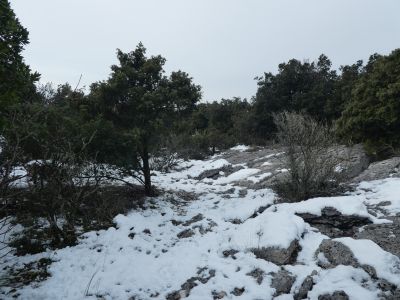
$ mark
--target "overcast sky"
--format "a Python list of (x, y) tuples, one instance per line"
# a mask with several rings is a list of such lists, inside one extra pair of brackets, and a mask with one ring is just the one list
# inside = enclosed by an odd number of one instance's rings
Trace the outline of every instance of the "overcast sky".
[(197, 84), (203, 86), (203, 100), (215, 100), (237, 96), (249, 98), (255, 94), (257, 86), (253, 78), (267, 72), (276, 72), (278, 64), (291, 58), (315, 60), (321, 53), (325, 53), (333, 62), (334, 67), (355, 62), (359, 59), (366, 59), (373, 53), (387, 54), (400, 46), (400, 0), (203, 0), (11, 0), (12, 6), (21, 22), (30, 31), (30, 43), (24, 53), (27, 63), (42, 74), (42, 82), (52, 82), (56, 84), (67, 82), (75, 85), (82, 73), (84, 85), (107, 78), (112, 64), (116, 63), (116, 47), (126, 51), (133, 50), (141, 40), (151, 55), (160, 54), (167, 59), (166, 72), (180, 69), (189, 73)]

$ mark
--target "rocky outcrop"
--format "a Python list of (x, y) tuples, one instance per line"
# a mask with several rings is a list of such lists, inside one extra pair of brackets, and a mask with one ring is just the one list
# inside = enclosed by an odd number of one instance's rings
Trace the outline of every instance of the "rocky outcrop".
[(299, 216), (306, 222), (315, 227), (322, 233), (332, 238), (341, 237), (351, 237), (357, 232), (359, 228), (365, 225), (372, 223), (369, 218), (355, 215), (344, 215), (342, 214), (334, 208), (330, 207), (326, 207), (322, 209), (320, 216), (307, 213), (296, 214)]
[(391, 220), (393, 223), (377, 224), (373, 224), (365, 226), (362, 231), (356, 233), (352, 238), (361, 239), (368, 239), (373, 241), (386, 251), (400, 257), (400, 214), (394, 217), (388, 216), (384, 218)]
[(295, 240), (290, 243), (289, 247), (285, 249), (274, 247), (263, 247), (256, 249), (252, 249), (252, 253), (253, 252), (257, 258), (263, 259), (279, 265), (293, 264), (296, 262), (298, 253), (301, 249), (298, 240)]
[(389, 177), (400, 177), (400, 157), (394, 157), (389, 159), (377, 162), (372, 163), (368, 168), (357, 176), (351, 181), (354, 183), (358, 183), (362, 181), (368, 181), (388, 178)]

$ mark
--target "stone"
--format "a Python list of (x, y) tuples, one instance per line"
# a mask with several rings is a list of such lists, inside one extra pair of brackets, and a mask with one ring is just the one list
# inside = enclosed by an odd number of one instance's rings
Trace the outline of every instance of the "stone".
[(349, 147), (342, 145), (336, 147), (333, 151), (337, 151), (337, 156), (344, 162), (340, 163), (344, 170), (344, 174), (349, 178), (352, 178), (359, 175), (363, 171), (368, 168), (370, 160), (362, 144), (356, 144), (355, 146)]
[(360, 216), (352, 215), (344, 215), (332, 207), (326, 207), (322, 209), (320, 216), (307, 213), (296, 214), (299, 216), (306, 222), (315, 227), (322, 233), (332, 238), (343, 237), (351, 237), (357, 232), (359, 228), (372, 222), (369, 218)]
[(223, 256), (226, 258), (229, 257), (233, 257), (231, 258), (236, 259), (235, 253), (236, 255), (239, 251), (232, 249), (228, 250), (224, 250), (223, 252)]
[(293, 264), (296, 262), (298, 253), (302, 249), (298, 241), (298, 240), (293, 240), (287, 249), (285, 249), (274, 247), (264, 247), (256, 249), (252, 249), (252, 251), (255, 255), (258, 258), (266, 260), (278, 265), (282, 265)]
[(188, 229), (184, 230), (179, 233), (178, 233), (177, 237), (181, 239), (183, 238), (187, 238), (191, 237), (196, 234), (195, 233), (192, 229)]
[(274, 272), (272, 276), (271, 287), (275, 289), (274, 297), (284, 294), (289, 294), (292, 287), (295, 281), (295, 277), (290, 273), (286, 270), (283, 269), (275, 273)]
[(320, 267), (326, 268), (330, 268), (335, 267), (339, 265), (349, 265), (355, 267), (359, 266), (358, 262), (354, 256), (352, 251), (345, 245), (337, 241), (326, 239), (321, 242), (319, 247), (316, 252), (317, 258), (322, 253), (327, 262), (323, 261), (319, 259), (318, 263)]
[(377, 162), (372, 163), (369, 167), (356, 177), (351, 182), (358, 183), (364, 181), (369, 181), (388, 178), (389, 177), (400, 177), (400, 157), (394, 157), (389, 159)]
[(263, 281), (265, 274), (266, 273), (262, 270), (258, 268), (255, 269), (248, 273), (246, 275), (250, 276), (256, 279), (256, 282), (260, 285)]
[(148, 229), (144, 229), (143, 232), (144, 233), (148, 235), (151, 235), (151, 231)]
[(208, 170), (205, 171), (193, 179), (200, 180), (202, 180), (207, 178), (210, 179), (217, 179), (222, 176), (229, 176), (229, 175), (238, 171), (244, 168), (243, 166), (237, 166), (227, 165), (220, 168)]
[(392, 223), (378, 224), (373, 224), (365, 226), (361, 232), (357, 232), (353, 237), (357, 239), (368, 239), (373, 241), (386, 251), (400, 257), (400, 214), (394, 216), (385, 216), (385, 219), (388, 219), (392, 221)]
[(212, 292), (213, 298), (214, 300), (219, 299), (221, 299), (225, 297), (226, 295), (227, 297), (227, 293), (224, 291), (220, 291), (218, 292), (214, 291)]
[[(352, 266), (355, 268), (361, 268), (373, 279), (377, 279), (377, 274), (375, 268), (367, 264), (360, 264), (354, 255), (350, 248), (340, 242), (332, 240), (325, 239), (321, 243), (319, 247), (316, 252), (317, 256), (319, 259), (317, 263), (320, 267), (325, 268), (333, 268), (339, 265), (345, 265)], [(323, 259), (321, 259), (321, 254), (323, 255)]]
[(194, 223), (197, 222), (198, 222), (204, 219), (204, 216), (200, 213), (193, 217), (189, 220), (181, 224), (184, 226), (189, 226)]
[(235, 287), (233, 291), (230, 293), (233, 294), (235, 296), (240, 296), (244, 293), (245, 289), (244, 287), (238, 288), (239, 287)]
[(299, 289), (294, 295), (294, 300), (297, 300), (306, 299), (309, 291), (311, 291), (314, 285), (313, 277), (310, 275), (308, 275), (304, 280), (301, 285)]
[(343, 291), (335, 291), (334, 293), (330, 294), (324, 294), (319, 296), (318, 299), (319, 300), (348, 300), (350, 299), (348, 295)]
[[(211, 278), (215, 276), (215, 270), (209, 270), (207, 268), (199, 268), (197, 272), (197, 276), (192, 277), (187, 280), (186, 282), (181, 285), (181, 289), (177, 291), (175, 291), (167, 295), (166, 300), (179, 300), (183, 298), (185, 298), (189, 296), (192, 289), (197, 286), (200, 283), (204, 284), (208, 282)], [(208, 270), (208, 275), (206, 271)]]

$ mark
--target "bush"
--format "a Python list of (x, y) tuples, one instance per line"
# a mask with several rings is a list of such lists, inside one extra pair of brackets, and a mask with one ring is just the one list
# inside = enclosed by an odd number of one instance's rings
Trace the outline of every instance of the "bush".
[[(67, 116), (57, 107), (38, 106), (40, 107), (26, 107), (6, 117), (10, 126), (3, 130), (1, 145), (3, 150), (0, 154), (0, 220), (0, 235), (4, 236), (11, 225), (10, 221), (23, 225), (25, 229), (9, 244), (17, 249), (16, 254), (22, 254), (40, 252), (47, 248), (56, 248), (72, 245), (77, 241), (77, 236), (84, 231), (112, 226), (112, 221), (116, 214), (123, 213), (135, 205), (131, 194), (132, 188), (120, 187), (114, 189), (109, 186), (111, 181), (123, 179), (106, 165), (97, 163), (96, 158), (88, 149), (97, 130), (78, 126), (80, 119)], [(8, 245), (0, 244), (0, 249)]]
[(310, 117), (303, 114), (284, 112), (273, 116), (278, 130), (277, 136), (278, 140), (286, 150), (285, 161), (285, 165), (288, 170), (287, 176), (276, 184), (276, 190), (281, 197), (291, 201), (299, 201), (313, 197), (331, 195), (337, 192), (344, 177), (343, 173), (338, 171), (338, 167), (341, 161), (338, 151), (335, 147), (334, 135), (331, 129), (326, 125), (318, 122)]

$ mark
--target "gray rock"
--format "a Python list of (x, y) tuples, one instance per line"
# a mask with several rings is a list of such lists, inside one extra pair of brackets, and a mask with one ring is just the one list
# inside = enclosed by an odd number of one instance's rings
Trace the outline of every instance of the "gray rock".
[(393, 217), (386, 216), (385, 219), (390, 219), (394, 223), (377, 224), (373, 224), (365, 226), (361, 232), (357, 232), (353, 237), (357, 239), (368, 239), (373, 241), (386, 251), (400, 257), (400, 215)]
[(306, 277), (302, 283), (299, 289), (294, 295), (294, 300), (298, 300), (305, 299), (307, 298), (308, 292), (312, 290), (314, 284), (313, 277), (310, 275)]
[(318, 298), (318, 300), (348, 300), (350, 299), (348, 295), (343, 291), (336, 291), (332, 294), (328, 294), (320, 295)]
[(221, 291), (217, 292), (218, 291), (213, 291), (212, 294), (214, 300), (219, 299), (221, 299), (225, 297), (226, 295), (227, 297), (227, 293), (225, 291)]
[(400, 289), (397, 289), (391, 292), (387, 292), (380, 295), (381, 297), (381, 299), (388, 300), (399, 300), (400, 298)]
[(338, 211), (334, 208), (330, 207), (326, 207), (322, 209), (320, 216), (307, 213), (297, 214), (299, 216), (304, 219), (304, 221), (315, 227), (322, 233), (332, 238), (342, 237), (346, 236), (347, 237), (353, 236), (358, 231), (359, 227), (372, 223), (369, 218), (353, 215), (343, 215)]
[(394, 157), (389, 159), (377, 162), (372, 163), (368, 168), (352, 180), (354, 183), (358, 183), (362, 181), (368, 181), (388, 178), (389, 177), (400, 177), (400, 157)]
[(318, 260), (318, 265), (323, 268), (333, 268), (339, 265), (347, 265), (352, 266), (356, 268), (361, 268), (367, 273), (374, 279), (377, 279), (377, 276), (375, 268), (369, 265), (365, 264), (361, 265), (358, 261), (354, 256), (353, 252), (345, 245), (340, 242), (332, 240), (325, 239), (321, 243), (319, 247), (316, 252), (316, 255), (322, 254), (327, 261), (322, 260)]
[(188, 238), (196, 234), (195, 233), (192, 229), (187, 229), (185, 230), (184, 230), (179, 233), (178, 233), (177, 237), (181, 239), (184, 238)]
[(293, 240), (287, 249), (285, 249), (274, 247), (264, 247), (256, 249), (252, 249), (252, 253), (253, 252), (257, 258), (263, 259), (269, 261), (278, 265), (282, 265), (293, 264), (296, 262), (298, 253), (301, 249), (298, 240)]
[(229, 250), (225, 250), (223, 251), (223, 255), (225, 258), (232, 257), (234, 259), (236, 259), (235, 253), (236, 255), (239, 251), (232, 249)]
[(215, 270), (209, 270), (206, 268), (200, 268), (197, 272), (197, 276), (192, 277), (187, 280), (186, 282), (181, 285), (181, 289), (177, 291), (175, 291), (167, 295), (166, 300), (179, 300), (183, 298), (185, 298), (189, 296), (192, 289), (197, 286), (201, 283), (204, 284), (208, 282), (211, 278), (215, 276)]
[(233, 294), (235, 296), (240, 296), (244, 293), (245, 289), (245, 287), (240, 287), (242, 288), (235, 287), (233, 291), (230, 293)]
[(326, 239), (321, 242), (321, 243), (316, 253), (317, 257), (321, 252), (327, 260), (329, 262), (322, 261), (318, 261), (319, 265), (324, 268), (330, 268), (335, 267), (339, 265), (349, 265), (354, 267), (358, 267), (359, 265), (351, 250), (345, 245), (337, 241)]
[(295, 281), (295, 277), (290, 273), (286, 270), (282, 269), (276, 273), (273, 273), (272, 276), (271, 287), (275, 289), (275, 293), (274, 294), (275, 297), (284, 294), (289, 294), (291, 289)]
[(258, 268), (255, 269), (248, 273), (246, 275), (250, 276), (256, 279), (256, 282), (260, 285), (263, 281), (265, 274), (266, 273), (262, 270)]
[(347, 147), (342, 145), (336, 147), (334, 151), (336, 151), (338, 156), (343, 161), (341, 164), (344, 169), (344, 173), (347, 177), (352, 178), (359, 175), (363, 171), (368, 168), (370, 160), (364, 148), (360, 143), (351, 147)]
[(192, 218), (191, 219), (187, 221), (182, 224), (184, 226), (188, 226), (196, 222), (200, 221), (204, 219), (204, 216), (202, 214), (198, 214)]
[[(206, 178), (213, 179), (215, 180), (216, 179), (222, 176), (227, 176), (240, 170), (244, 168), (243, 166), (237, 166), (227, 165), (220, 168), (209, 170), (207, 170), (201, 173), (199, 176), (195, 177), (196, 180), (202, 180)], [(220, 174), (223, 173), (223, 175)]]

